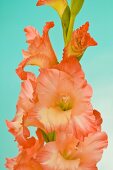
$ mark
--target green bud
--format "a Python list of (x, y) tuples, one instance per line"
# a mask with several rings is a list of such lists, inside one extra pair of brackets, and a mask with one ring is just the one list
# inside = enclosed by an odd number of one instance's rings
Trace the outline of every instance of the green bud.
[(71, 3), (71, 13), (73, 16), (77, 16), (80, 11), (83, 5), (84, 1), (85, 0), (72, 0)]

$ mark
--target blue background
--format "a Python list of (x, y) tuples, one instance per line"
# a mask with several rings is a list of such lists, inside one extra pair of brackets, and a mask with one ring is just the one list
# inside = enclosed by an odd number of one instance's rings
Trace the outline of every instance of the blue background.
[[(18, 77), (15, 72), (15, 69), (19, 63), (22, 59), (22, 49), (26, 49), (25, 37), (23, 30), (25, 26), (31, 25), (36, 27), (41, 34), (45, 22), (53, 20), (55, 23), (55, 27), (50, 31), (50, 35), (53, 46), (59, 59), (61, 59), (62, 54), (63, 44), (62, 34), (60, 20), (56, 12), (51, 8), (46, 6), (40, 7), (36, 7), (36, 0), (9, 0), (0, 0), (0, 170), (5, 170), (4, 163), (6, 157), (13, 157), (17, 154), (17, 149), (16, 144), (13, 137), (7, 130), (5, 123), (5, 119), (11, 120), (14, 116), (16, 103), (18, 96), (20, 88), (20, 81)], [(88, 20), (90, 23), (90, 30), (91, 35), (95, 38), (98, 43), (98, 46), (87, 49), (81, 63), (86, 74), (86, 77), (92, 86), (94, 91), (92, 101), (94, 107), (100, 111), (101, 111), (103, 119), (103, 129), (108, 133), (109, 139), (109, 146), (105, 152), (101, 161), (98, 166), (99, 170), (103, 170), (107, 169), (111, 170), (113, 169), (113, 165), (112, 161), (113, 157), (113, 0), (85, 0), (83, 8), (81, 12), (77, 18), (75, 26), (77, 28)]]

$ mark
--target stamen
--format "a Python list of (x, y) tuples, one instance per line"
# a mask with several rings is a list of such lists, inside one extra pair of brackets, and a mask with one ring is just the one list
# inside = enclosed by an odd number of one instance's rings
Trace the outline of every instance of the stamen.
[(58, 102), (58, 106), (64, 111), (69, 110), (72, 108), (72, 100), (70, 96), (66, 96), (62, 95), (64, 96), (60, 96), (60, 98)]

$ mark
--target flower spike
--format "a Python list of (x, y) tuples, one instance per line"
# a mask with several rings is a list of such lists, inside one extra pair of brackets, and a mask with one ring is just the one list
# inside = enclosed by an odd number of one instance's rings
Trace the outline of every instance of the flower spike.
[[(89, 22), (87, 22), (79, 28), (74, 31), (73, 30), (75, 19), (82, 8), (85, 0), (70, 0), (70, 7), (68, 4), (68, 0), (37, 0), (37, 6), (44, 5), (48, 5), (55, 9), (60, 16), (63, 32), (65, 46), (62, 61), (58, 62), (56, 55), (52, 47), (49, 36), (49, 30), (54, 26), (54, 22), (47, 22), (44, 27), (42, 35), (40, 35), (36, 28), (29, 26), (24, 29), (26, 37), (26, 41), (28, 45), (28, 49), (22, 51), (24, 57), (18, 66), (16, 72), (22, 81), (21, 84), (21, 89), (16, 107), (16, 113), (12, 121), (6, 120), (8, 130), (14, 137), (18, 145), (19, 153), (15, 158), (7, 158), (5, 166), (8, 170), (82, 170), (98, 170), (97, 165), (101, 158), (103, 151), (108, 146), (108, 138), (105, 132), (101, 131), (102, 118), (100, 112), (94, 109), (91, 100), (93, 90), (87, 81), (81, 65), (79, 61), (88, 47), (97, 45), (97, 42), (92, 38), (88, 32), (89, 26)], [(27, 65), (37, 66), (40, 67), (38, 77), (33, 73), (24, 70)], [(35, 127), (35, 136), (29, 127)]]

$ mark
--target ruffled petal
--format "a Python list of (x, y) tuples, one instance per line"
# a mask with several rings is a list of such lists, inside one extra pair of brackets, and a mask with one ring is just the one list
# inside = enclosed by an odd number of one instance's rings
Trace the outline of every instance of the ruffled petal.
[(16, 70), (16, 72), (19, 76), (20, 78), (24, 80), (27, 79), (28, 72), (26, 72), (24, 71), (24, 67), (28, 65), (35, 65), (40, 67), (43, 68), (51, 67), (53, 65), (57, 63), (56, 55), (55, 54), (51, 45), (50, 40), (48, 34), (49, 29), (53, 27), (54, 25), (54, 23), (52, 22), (47, 22), (45, 26), (43, 31), (43, 35), (42, 38), (36, 30), (36, 29), (30, 26), (31, 27), (26, 27), (25, 29), (28, 45), (29, 43), (28, 51), (23, 51), (24, 60), (21, 62)]
[(65, 58), (67, 59), (63, 60), (58, 64), (52, 67), (57, 69), (59, 69), (57, 70), (63, 71), (75, 78), (75, 77), (79, 79), (81, 78), (84, 79), (85, 77), (84, 73), (79, 62), (78, 62), (77, 58), (73, 57), (69, 57), (71, 58)]
[(64, 51), (63, 58), (65, 59), (69, 57), (73, 57), (72, 56), (79, 58), (78, 59), (82, 56), (85, 51), (89, 46), (93, 46), (97, 45), (97, 43), (90, 35), (87, 31), (88, 31), (89, 27), (89, 23), (87, 22), (79, 28), (73, 32), (72, 37), (70, 41), (64, 49)]
[(42, 168), (40, 164), (36, 159), (36, 156), (39, 151), (44, 145), (44, 139), (40, 129), (37, 129), (36, 133), (38, 138), (37, 140), (36, 138), (36, 141), (34, 145), (28, 148), (22, 149), (24, 148), (20, 147), (19, 155), (14, 158), (8, 158), (6, 159), (6, 163), (5, 165), (7, 169), (12, 170), (35, 170), (39, 169), (37, 170), (42, 170)]
[(6, 164), (6, 168), (9, 170), (43, 170), (39, 162), (34, 160), (27, 160), (26, 156), (27, 158), (27, 156), (22, 153), (21, 152), (21, 156), (20, 154), (17, 158), (13, 159), (15, 158), (9, 159), (9, 158), (5, 160), (7, 161)]
[(58, 13), (61, 18), (62, 16), (62, 15), (67, 5), (67, 1), (65, 0), (38, 0), (37, 4), (35, 5), (39, 6), (44, 5), (48, 5), (55, 9)]
[(27, 43), (31, 44), (36, 37), (39, 38), (40, 41), (40, 36), (38, 32), (34, 27), (30, 26), (29, 26), (25, 28), (24, 31), (26, 33)]
[(81, 160), (81, 163), (83, 167), (87, 167), (88, 166), (89, 168), (96, 165), (100, 160), (102, 156), (103, 150), (104, 149), (107, 147), (108, 143), (108, 141), (106, 133), (102, 132), (99, 132), (95, 133), (88, 135), (89, 136), (85, 138), (83, 144), (82, 142), (79, 146), (79, 154), (78, 154), (81, 158), (82, 162)]
[(41, 124), (35, 119), (31, 115), (32, 111), (35, 105), (38, 101), (38, 97), (35, 91), (37, 83), (36, 77), (35, 76), (31, 76), (31, 74), (29, 74), (29, 78), (23, 82), (22, 81), (21, 87), (21, 91), (19, 97), (19, 99), (17, 103), (17, 111), (15, 117), (12, 121), (6, 121), (6, 123), (10, 132), (14, 135), (16, 140), (19, 144), (25, 148), (31, 147), (35, 143), (35, 139), (34, 137), (30, 137), (30, 132), (28, 128), (28, 126), (34, 126), (39, 127), (37, 126)]
[(83, 108), (82, 105), (78, 106), (78, 113), (77, 115), (77, 111), (73, 112), (73, 115), (70, 123), (70, 127), (72, 124), (77, 138), (81, 140), (83, 140), (84, 136), (87, 136), (89, 133), (97, 131), (97, 125), (95, 121), (95, 118), (93, 114), (92, 107), (89, 103), (84, 103)]
[(100, 131), (101, 129), (101, 125), (103, 121), (101, 115), (101, 113), (96, 110), (93, 110), (93, 113), (95, 117), (97, 125), (97, 130)]
[(6, 162), (5, 167), (10, 170), (14, 170), (14, 166), (16, 165), (16, 158), (6, 158)]
[(14, 158), (8, 158), (6, 159), (6, 163), (5, 165), (8, 170), (43, 170), (41, 164), (40, 166), (39, 160), (38, 162), (35, 158), (38, 152), (40, 147), (38, 146), (39, 144), (37, 140), (34, 146), (29, 148), (30, 149), (26, 149), (20, 150), (20, 152), (18, 156)]
[(24, 146), (22, 147), (26, 148), (30, 147), (35, 144), (35, 139), (34, 137), (30, 137), (30, 132), (27, 127), (26, 128), (23, 124), (23, 119), (22, 121), (23, 117), (23, 114), (21, 113), (19, 113), (19, 115), (15, 117), (12, 121), (6, 121), (6, 123), (10, 133), (11, 133), (15, 136), (15, 140), (20, 144), (18, 145)]

